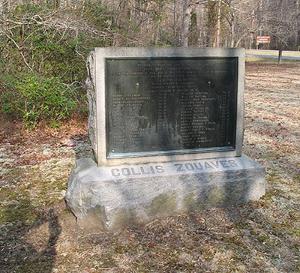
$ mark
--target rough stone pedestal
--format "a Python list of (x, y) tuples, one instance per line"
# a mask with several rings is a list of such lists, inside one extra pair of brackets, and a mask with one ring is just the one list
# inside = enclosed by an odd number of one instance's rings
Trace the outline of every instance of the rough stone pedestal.
[(78, 159), (75, 168), (70, 176), (66, 199), (68, 205), (77, 218), (79, 225), (88, 228), (95, 227), (107, 230), (116, 230), (127, 224), (147, 222), (156, 218), (202, 209), (208, 207), (227, 206), (258, 199), (265, 194), (264, 168), (246, 156), (240, 157), (185, 161), (180, 162), (174, 161), (162, 163), (100, 167), (91, 159)]

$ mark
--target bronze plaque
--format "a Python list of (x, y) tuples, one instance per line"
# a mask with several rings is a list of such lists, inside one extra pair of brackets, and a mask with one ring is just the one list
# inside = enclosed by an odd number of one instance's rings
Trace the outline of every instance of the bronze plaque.
[(238, 58), (232, 57), (225, 58), (217, 57), (172, 57), (168, 58), (106, 58), (106, 91), (107, 149), (109, 158), (124, 154), (137, 153), (153, 154), (161, 152), (174, 153), (181, 151), (191, 152), (212, 151), (216, 149), (231, 150), (235, 149), (238, 76)]

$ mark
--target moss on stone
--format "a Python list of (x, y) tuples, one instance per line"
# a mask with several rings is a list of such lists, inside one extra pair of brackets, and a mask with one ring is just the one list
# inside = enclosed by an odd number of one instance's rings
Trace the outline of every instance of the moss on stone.
[(219, 206), (224, 202), (225, 196), (225, 192), (223, 187), (218, 187), (216, 186), (212, 188), (211, 189), (208, 193), (207, 201), (210, 206)]
[(119, 209), (115, 214), (114, 212), (114, 216), (112, 220), (112, 230), (121, 230), (122, 227), (127, 226), (131, 226), (135, 224), (136, 222), (136, 214), (134, 210), (135, 209), (128, 209), (122, 208), (124, 209)]
[(153, 199), (150, 206), (148, 210), (149, 215), (152, 216), (161, 216), (172, 215), (176, 209), (177, 205), (177, 199), (175, 194), (173, 193), (169, 193), (171, 194), (161, 194)]
[(184, 205), (184, 209), (187, 211), (199, 211), (205, 209), (205, 203), (198, 197), (196, 193), (189, 193), (191, 194), (186, 195), (183, 200)]
[(189, 194), (185, 196), (183, 200), (184, 208), (185, 210), (190, 211), (195, 211), (197, 207), (197, 197), (195, 193), (189, 193)]

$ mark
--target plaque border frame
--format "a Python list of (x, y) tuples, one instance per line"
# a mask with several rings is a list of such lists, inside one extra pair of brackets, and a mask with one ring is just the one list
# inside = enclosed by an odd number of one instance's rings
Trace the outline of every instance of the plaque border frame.
[[(241, 156), (242, 151), (244, 124), (244, 88), (245, 66), (245, 50), (241, 48), (146, 48), (116, 47), (108, 47), (106, 48), (95, 48), (94, 55), (94, 68), (95, 82), (96, 104), (96, 115), (95, 119), (96, 133), (96, 148), (95, 155), (98, 165), (108, 165), (131, 164), (177, 161), (204, 159), (223, 157), (234, 157)], [(237, 100), (236, 115), (236, 132), (235, 149), (228, 151), (228, 148), (222, 150), (222, 147), (214, 148), (205, 148), (188, 150), (184, 150), (185, 153), (173, 153), (169, 151), (129, 153), (115, 157), (107, 158), (106, 108), (105, 63), (107, 58), (140, 58), (151, 58), (160, 57), (164, 58), (175, 57), (236, 57), (238, 60)]]

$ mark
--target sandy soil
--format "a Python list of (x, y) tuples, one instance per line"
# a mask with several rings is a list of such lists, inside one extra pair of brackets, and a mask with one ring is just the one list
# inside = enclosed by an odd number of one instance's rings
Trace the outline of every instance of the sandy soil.
[(0, 273), (27, 272), (66, 272), (70, 273), (111, 272), (276, 272), (300, 273), (300, 121), (300, 65), (295, 63), (282, 65), (250, 63), (246, 66), (245, 128), (244, 153), (263, 164), (267, 170), (267, 195), (259, 201), (225, 209), (210, 209), (202, 212), (157, 220), (144, 226), (128, 228), (117, 234), (97, 233), (87, 235), (78, 230), (73, 215), (65, 208), (64, 199), (68, 176), (76, 158), (92, 154), (87, 139), (85, 121), (73, 120), (65, 124), (59, 129), (50, 129), (41, 125), (38, 130), (29, 132), (23, 129), (20, 124), (1, 120), (0, 143)]

